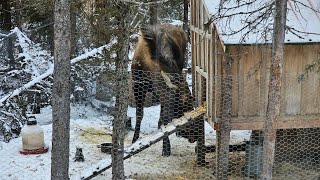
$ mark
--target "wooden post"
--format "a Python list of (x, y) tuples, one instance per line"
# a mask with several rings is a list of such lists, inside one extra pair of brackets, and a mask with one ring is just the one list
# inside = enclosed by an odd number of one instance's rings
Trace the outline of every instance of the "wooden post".
[(232, 84), (231, 69), (232, 59), (228, 54), (225, 58), (224, 65), (223, 77), (224, 79), (221, 86), (222, 86), (221, 93), (222, 91), (222, 100), (221, 98), (222, 106), (221, 104), (222, 110), (222, 116), (221, 121), (217, 126), (216, 133), (217, 131), (217, 151), (216, 178), (220, 180), (227, 180), (228, 173), (228, 169), (229, 147), (231, 127), (230, 126), (231, 115), (232, 105)]
[(197, 160), (197, 165), (200, 166), (205, 166), (206, 164), (205, 157), (206, 153), (205, 140), (205, 136), (204, 121), (203, 116), (196, 120), (197, 126), (199, 128), (197, 128), (199, 132), (198, 131), (197, 144), (196, 148)]
[(262, 160), (261, 175), (260, 180), (272, 180), (272, 169), (274, 160), (274, 156), (276, 136), (276, 124), (280, 111), (281, 82), (282, 72), (283, 58), (283, 54), (285, 34), (287, 5), (287, 0), (275, 0), (275, 13), (273, 35), (273, 39), (272, 54), (270, 75), (269, 90), (267, 110), (266, 114), (266, 118), (264, 126), (264, 138)]

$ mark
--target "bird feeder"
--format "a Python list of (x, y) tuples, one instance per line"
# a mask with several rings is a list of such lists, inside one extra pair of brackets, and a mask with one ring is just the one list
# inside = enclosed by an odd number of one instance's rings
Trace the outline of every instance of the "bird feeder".
[(22, 138), (22, 150), (20, 150), (20, 153), (23, 154), (27, 155), (28, 154), (39, 154), (44, 153), (48, 151), (48, 149), (49, 148), (45, 147), (44, 138), (44, 132), (42, 128), (38, 125), (36, 120), (34, 119), (30, 119), (32, 120), (28, 120), (26, 125), (22, 128), (21, 132)]

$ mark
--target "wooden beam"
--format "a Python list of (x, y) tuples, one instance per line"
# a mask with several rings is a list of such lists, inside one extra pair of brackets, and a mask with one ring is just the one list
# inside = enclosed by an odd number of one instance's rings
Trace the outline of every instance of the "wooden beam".
[(198, 74), (199, 72), (199, 74), (207, 79), (208, 79), (208, 73), (206, 72), (198, 66), (195, 66), (195, 69)]
[[(293, 117), (280, 117), (276, 124), (276, 129), (284, 129), (303, 128), (314, 128), (319, 127), (320, 129), (320, 117), (312, 116), (310, 117), (297, 116)], [(231, 118), (231, 120), (230, 125), (232, 130), (262, 130), (263, 128), (264, 119), (262, 118), (257, 118), (251, 117), (249, 118), (244, 118), (246, 119), (240, 118)], [(209, 122), (209, 124), (213, 127), (215, 127), (215, 123)]]
[(205, 158), (206, 152), (205, 139), (205, 135), (204, 120), (198, 120), (196, 125), (198, 126), (199, 134), (197, 140), (196, 152), (197, 156), (197, 165), (200, 166), (205, 166), (206, 164)]
[(206, 32), (203, 30), (192, 25), (190, 26), (190, 30), (198, 34), (205, 35), (204, 37), (208, 39), (212, 38), (211, 37), (211, 35), (210, 31)]

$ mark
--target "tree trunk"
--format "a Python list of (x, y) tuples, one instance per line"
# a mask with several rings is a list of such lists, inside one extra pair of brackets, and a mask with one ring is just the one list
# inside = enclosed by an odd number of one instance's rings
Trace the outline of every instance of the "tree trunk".
[(217, 123), (219, 124), (217, 130), (217, 147), (216, 145), (217, 151), (217, 158), (216, 173), (217, 179), (222, 180), (227, 180), (228, 178), (229, 158), (229, 148), (230, 138), (231, 126), (230, 126), (232, 106), (232, 78), (231, 73), (232, 69), (232, 59), (230, 55), (226, 54), (225, 57), (223, 68), (223, 81), (221, 85), (222, 91), (222, 95), (221, 100), (222, 104), (221, 108), (222, 112), (221, 122)]
[[(188, 42), (190, 42), (190, 30), (188, 24), (188, 18), (189, 4), (189, 0), (184, 0), (184, 11), (183, 24), (183, 28), (185, 32), (187, 35)], [(185, 61), (184, 67), (187, 68), (188, 66), (188, 57), (189, 53), (188, 46), (186, 48), (185, 59), (184, 63)]]
[[(6, 1), (5, 0), (1, 1), (2, 10), (1, 15), (4, 17), (2, 18), (1, 19), (1, 23), (3, 27), (3, 30), (10, 32), (10, 31), (12, 28), (11, 6), (10, 1)], [(15, 67), (15, 62), (13, 54), (13, 42), (12, 37), (8, 37), (7, 42), (7, 48), (9, 63), (10, 68), (14, 69)]]
[(183, 23), (183, 27), (184, 31), (188, 34), (188, 38), (189, 38), (189, 34), (188, 21), (188, 16), (189, 4), (189, 0), (184, 0), (184, 12)]
[[(149, 22), (152, 26), (153, 25), (158, 23), (158, 3), (153, 4), (149, 5), (149, 15), (150, 17)], [(152, 0), (149, 2), (153, 2)]]
[(77, 56), (77, 51), (78, 53), (77, 46), (77, 26), (76, 28), (77, 22), (77, 14), (75, 6), (77, 2), (75, 1), (77, 0), (71, 0), (70, 14), (71, 28), (71, 56), (72, 58)]
[(125, 180), (124, 171), (124, 166), (123, 162), (124, 154), (124, 148), (125, 126), (125, 122), (127, 113), (128, 103), (128, 80), (127, 76), (128, 74), (127, 70), (128, 64), (129, 38), (130, 33), (127, 31), (128, 27), (129, 6), (119, 1), (114, 5), (118, 9), (116, 17), (118, 21), (117, 27), (118, 37), (117, 57), (116, 61), (116, 65), (117, 71), (115, 88), (116, 94), (116, 100), (114, 117), (113, 124), (113, 130), (112, 141), (113, 145), (112, 154), (112, 180)]
[(52, 125), (53, 129), (52, 136), (51, 179), (56, 180), (62, 180), (69, 179), (69, 173), (68, 175), (69, 165), (69, 161), (70, 119), (70, 50), (71, 52), (70, 37), (71, 26), (70, 19), (70, 0), (55, 0), (54, 21), (54, 74), (52, 98), (52, 113), (53, 123)]
[(283, 61), (283, 54), (285, 35), (286, 18), (287, 8), (287, 0), (276, 0), (275, 3), (276, 8), (275, 13), (274, 23), (273, 38), (272, 52), (271, 67), (269, 87), (268, 103), (267, 107), (266, 118), (264, 126), (264, 138), (262, 160), (262, 166), (261, 175), (260, 179), (265, 180), (272, 180), (272, 169), (274, 161), (274, 156), (276, 136), (276, 124), (278, 117), (280, 113), (280, 101), (282, 69)]

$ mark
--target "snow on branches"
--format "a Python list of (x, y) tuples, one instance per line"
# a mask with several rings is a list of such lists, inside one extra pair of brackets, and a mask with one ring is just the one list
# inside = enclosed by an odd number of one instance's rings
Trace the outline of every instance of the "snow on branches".
[[(27, 119), (27, 111), (36, 112), (42, 107), (50, 104), (52, 81), (52, 76), (54, 67), (53, 62), (53, 57), (50, 53), (43, 49), (40, 45), (35, 43), (29, 39), (25, 33), (21, 32), (18, 28), (14, 28), (9, 34), (0, 34), (0, 45), (4, 44), (3, 40), (9, 37), (15, 37), (15, 48), (14, 53), (15, 59), (15, 63), (14, 67), (9, 68), (8, 62), (3, 63), (4, 70), (0, 72), (0, 140), (7, 141), (19, 135), (21, 127)], [(110, 50), (113, 45), (117, 43), (117, 39), (113, 39), (111, 42), (105, 45), (87, 52), (71, 60), (71, 65), (77, 65), (72, 67), (72, 81), (74, 89), (73, 93), (77, 94), (76, 97), (86, 98), (86, 90), (90, 89), (87, 87), (92, 87), (92, 72), (102, 71), (104, 69), (89, 66), (84, 63), (77, 63), (86, 59), (99, 58), (103, 57), (103, 50)], [(86, 71), (84, 72), (77, 72), (79, 71)], [(74, 97), (74, 94), (70, 95)]]

